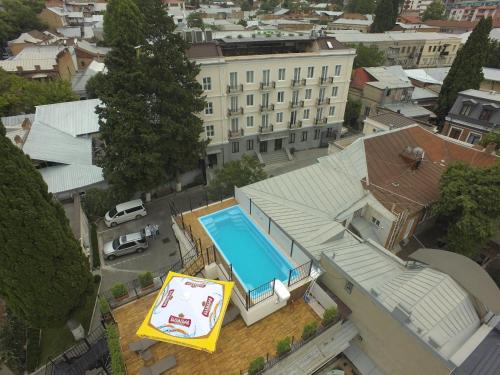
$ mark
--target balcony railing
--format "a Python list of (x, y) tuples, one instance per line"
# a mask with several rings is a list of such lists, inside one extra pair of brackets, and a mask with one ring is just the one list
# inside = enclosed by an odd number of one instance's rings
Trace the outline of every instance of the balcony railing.
[(289, 129), (294, 129), (301, 128), (302, 126), (302, 121), (296, 121), (294, 122), (289, 122)]
[(259, 129), (260, 133), (268, 133), (273, 132), (274, 128), (273, 125), (270, 125), (266, 126), (260, 126)]
[(275, 88), (275, 81), (270, 81), (266, 82), (261, 82), (260, 85), (260, 89), (263, 90), (270, 90)]
[(333, 77), (320, 77), (319, 82), (320, 85), (325, 85), (333, 83)]
[(244, 113), (243, 107), (239, 107), (241, 108), (229, 108), (227, 112), (228, 117), (234, 116), (241, 115)]
[(233, 86), (229, 85), (227, 87), (227, 92), (228, 94), (241, 93), (243, 90), (243, 84), (240, 84), (238, 85)]
[(330, 98), (318, 98), (317, 101), (317, 105), (323, 105), (330, 104)]
[(292, 87), (305, 86), (306, 84), (306, 79), (301, 79), (295, 80), (295, 79), (291, 81), (291, 85)]
[(322, 125), (327, 123), (327, 118), (318, 118), (314, 119), (314, 125)]
[(267, 105), (260, 105), (260, 112), (262, 112), (273, 111), (274, 109), (274, 104), (269, 104)]
[(290, 108), (296, 108), (303, 107), (304, 105), (304, 101), (300, 100), (302, 101), (291, 101), (290, 104)]
[(239, 138), (243, 136), (244, 136), (244, 130), (242, 127), (241, 129), (235, 130), (229, 130), (228, 133), (228, 138), (230, 139)]

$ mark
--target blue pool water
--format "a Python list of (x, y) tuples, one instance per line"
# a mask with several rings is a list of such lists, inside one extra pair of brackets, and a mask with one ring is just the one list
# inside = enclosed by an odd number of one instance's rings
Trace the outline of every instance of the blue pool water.
[(246, 289), (251, 290), (275, 278), (285, 283), (288, 279), (290, 269), (295, 268), (291, 264), (270, 241), (262, 231), (251, 220), (240, 206), (236, 205), (198, 219), (207, 232), (218, 249), (222, 252), (228, 263), (232, 265), (233, 271)]

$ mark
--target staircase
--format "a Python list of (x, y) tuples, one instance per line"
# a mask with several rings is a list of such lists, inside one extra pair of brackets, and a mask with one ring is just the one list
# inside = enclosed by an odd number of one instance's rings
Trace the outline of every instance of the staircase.
[(289, 160), (286, 151), (282, 149), (283, 150), (273, 151), (274, 152), (261, 153), (262, 158), (266, 166), (267, 165), (288, 162)]

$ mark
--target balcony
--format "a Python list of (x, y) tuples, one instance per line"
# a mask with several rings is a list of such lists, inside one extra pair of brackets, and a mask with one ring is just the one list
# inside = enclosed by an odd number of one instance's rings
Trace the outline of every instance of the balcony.
[(269, 81), (267, 82), (261, 82), (260, 85), (260, 90), (270, 90), (275, 88), (275, 81)]
[(296, 108), (303, 107), (304, 105), (304, 101), (300, 100), (302, 101), (291, 101), (290, 104), (290, 108)]
[(239, 138), (244, 136), (244, 130), (242, 127), (241, 129), (233, 130), (229, 130), (228, 133), (228, 138), (231, 139)]
[(325, 105), (330, 104), (330, 98), (318, 98), (317, 101), (317, 105)]
[(297, 129), (302, 127), (302, 121), (298, 121), (294, 122), (289, 122), (289, 129)]
[(327, 123), (327, 118), (315, 118), (314, 121), (314, 125), (323, 125)]
[(269, 104), (267, 105), (260, 105), (260, 112), (264, 112), (273, 111), (274, 109), (274, 104)]
[(274, 128), (273, 125), (270, 125), (266, 126), (260, 126), (259, 129), (260, 133), (269, 133), (273, 132)]
[(320, 77), (319, 82), (320, 85), (327, 85), (333, 83), (333, 77)]
[(238, 85), (232, 86), (228, 85), (227, 88), (227, 94), (235, 94), (243, 92), (243, 84)]
[(296, 80), (292, 80), (291, 82), (291, 86), (294, 87), (305, 86), (306, 84), (306, 79), (300, 79)]
[(239, 107), (241, 108), (229, 108), (227, 112), (228, 117), (242, 115), (244, 112), (243, 107)]

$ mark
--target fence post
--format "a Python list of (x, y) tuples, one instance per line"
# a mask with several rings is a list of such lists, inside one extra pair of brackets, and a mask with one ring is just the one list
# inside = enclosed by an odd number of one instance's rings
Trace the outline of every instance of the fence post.
[(249, 202), (250, 200), (249, 208), (249, 212), (251, 216), (252, 213), (252, 200), (250, 197)]
[(292, 257), (294, 245), (294, 240), (292, 239), (291, 249), (290, 253), (290, 257)]
[(216, 250), (215, 245), (216, 244), (212, 245), (213, 252), (214, 262), (216, 262)]
[(250, 309), (249, 308), (249, 300), (250, 300), (249, 296), (249, 292), (247, 292), (245, 296), (246, 302), (246, 310)]
[(270, 234), (271, 226), (271, 219), (272, 218), (268, 217), (268, 234)]
[(192, 206), (191, 197), (189, 197), (189, 202), (190, 210), (192, 213)]
[(232, 280), (233, 269), (232, 268), (232, 264), (230, 264), (230, 280)]
[(291, 284), (291, 281), (292, 269), (289, 270), (288, 286), (288, 288)]
[(311, 272), (312, 266), (312, 260), (311, 260), (309, 265), (309, 269), (307, 277), (308, 275), (309, 277)]
[(209, 202), (208, 193), (209, 192), (205, 191), (206, 205), (207, 208), (209, 204)]
[(273, 286), (272, 291), (273, 289), (273, 294), (272, 295), (276, 294), (275, 293), (275, 282), (276, 278), (273, 278)]

